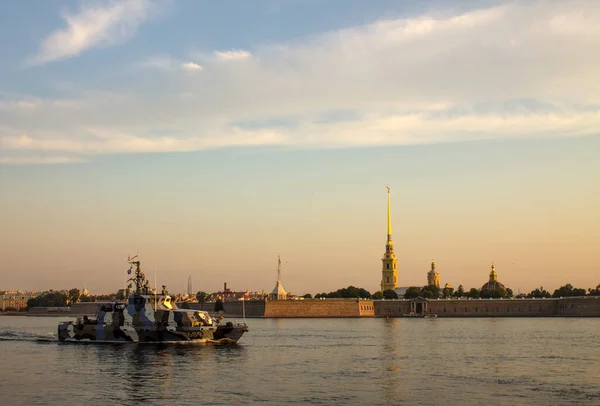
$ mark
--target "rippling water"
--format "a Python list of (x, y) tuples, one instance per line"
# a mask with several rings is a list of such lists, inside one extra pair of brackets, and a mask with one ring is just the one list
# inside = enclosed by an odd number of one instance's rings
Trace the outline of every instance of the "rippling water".
[(415, 319), (248, 319), (250, 329), (236, 346), (217, 346), (193, 344), (118, 344), (112, 345), (59, 343), (55, 341), (57, 318), (0, 317), (0, 405), (69, 404), (244, 404), (257, 403), (279, 405), (295, 403), (392, 405), (397, 404), (492, 404), (496, 405), (551, 404), (600, 404), (600, 319), (535, 318)]

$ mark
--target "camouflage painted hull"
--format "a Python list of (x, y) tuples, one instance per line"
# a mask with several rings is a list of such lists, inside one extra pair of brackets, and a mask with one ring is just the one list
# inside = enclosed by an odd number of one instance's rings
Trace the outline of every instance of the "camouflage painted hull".
[(222, 326), (193, 327), (189, 328), (174, 327), (172, 328), (155, 325), (119, 326), (100, 324), (89, 324), (73, 322), (65, 322), (58, 325), (58, 340), (64, 342), (92, 342), (105, 343), (128, 342), (148, 343), (167, 342), (203, 342), (236, 343), (248, 329), (245, 324), (234, 325), (230, 323)]

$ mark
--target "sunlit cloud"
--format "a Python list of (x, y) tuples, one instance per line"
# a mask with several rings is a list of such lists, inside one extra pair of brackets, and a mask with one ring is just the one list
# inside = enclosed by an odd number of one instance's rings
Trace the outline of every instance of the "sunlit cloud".
[[(280, 44), (256, 45), (252, 51), (208, 51), (183, 58), (159, 56), (140, 62), (140, 66), (163, 70), (159, 82), (142, 74), (120, 93), (79, 91), (80, 99), (49, 100), (24, 97), (0, 101), (0, 140), (6, 157), (12, 152), (38, 154), (41, 150), (67, 156), (121, 153), (187, 151), (236, 146), (276, 145), (291, 148), (321, 148), (456, 142), (498, 138), (559, 137), (597, 134), (600, 127), (600, 83), (596, 78), (600, 67), (600, 30), (595, 22), (600, 20), (600, 9), (587, 2), (517, 3), (459, 13), (435, 13), (409, 18), (385, 20)], [(182, 75), (181, 70), (199, 71), (203, 73)]]
[(249, 51), (241, 50), (229, 50), (227, 51), (214, 51), (214, 55), (218, 60), (223, 61), (238, 61), (245, 60), (251, 57), (253, 55)]
[(38, 54), (26, 61), (27, 65), (37, 65), (74, 56), (96, 46), (105, 46), (121, 42), (132, 36), (140, 25), (151, 16), (151, 9), (154, 5), (150, 0), (119, 0), (106, 3), (89, 3), (82, 6), (77, 13), (64, 13), (62, 17), (66, 23), (66, 27), (57, 30), (48, 35), (42, 42)]
[(181, 64), (182, 68), (189, 71), (198, 71), (203, 69), (204, 68), (200, 65), (194, 62), (186, 62)]

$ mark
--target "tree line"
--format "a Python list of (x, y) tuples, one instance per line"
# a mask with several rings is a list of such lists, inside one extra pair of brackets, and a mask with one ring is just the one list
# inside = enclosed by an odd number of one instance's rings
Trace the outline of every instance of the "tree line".
[[(430, 298), (510, 298), (514, 297), (519, 298), (554, 298), (567, 297), (600, 296), (600, 284), (594, 288), (585, 289), (572, 287), (572, 284), (567, 284), (555, 290), (552, 294), (542, 288), (537, 288), (528, 293), (515, 295), (511, 288), (504, 288), (500, 287), (492, 290), (472, 288), (466, 291), (462, 284), (455, 290), (450, 287), (441, 289), (434, 285), (429, 285), (421, 287), (414, 286), (407, 288), (403, 296), (406, 299), (412, 299), (417, 297)], [(399, 297), (394, 290), (379, 291), (372, 294), (365, 289), (351, 286), (327, 293), (318, 293), (313, 297), (317, 299), (322, 298), (358, 298), (379, 300), (382, 299), (398, 299)], [(308, 293), (302, 296), (305, 298), (312, 298), (311, 294)]]
[[(429, 298), (528, 298), (549, 298), (595, 296), (600, 296), (600, 283), (594, 288), (583, 289), (575, 287), (569, 283), (556, 289), (551, 293), (542, 287), (535, 289), (528, 293), (515, 295), (511, 288), (500, 288), (489, 291), (472, 288), (467, 291), (461, 284), (456, 291), (452, 288), (445, 288), (441, 289), (433, 285), (419, 287), (413, 286), (408, 288), (402, 298), (409, 299), (418, 297)], [(52, 291), (28, 300), (27, 307), (67, 307), (74, 303), (116, 300), (124, 300), (130, 295), (129, 289), (120, 289), (113, 294), (101, 295), (82, 295), (79, 289), (74, 288), (67, 291)], [(399, 298), (394, 290), (378, 291), (372, 294), (364, 288), (359, 288), (351, 285), (328, 293), (317, 293), (314, 297), (315, 299), (326, 298), (356, 298), (380, 300), (385, 299), (395, 299)], [(206, 292), (200, 291), (196, 295), (198, 302), (204, 303), (209, 296)], [(312, 298), (312, 294), (308, 293), (301, 297), (308, 299)], [(217, 307), (221, 308), (222, 303)]]
[(74, 303), (83, 302), (91, 302), (102, 301), (121, 300), (126, 299), (129, 295), (129, 289), (119, 289), (116, 293), (96, 295), (83, 295), (78, 288), (74, 288), (67, 291), (51, 291), (39, 296), (32, 298), (27, 301), (27, 307), (68, 307)]

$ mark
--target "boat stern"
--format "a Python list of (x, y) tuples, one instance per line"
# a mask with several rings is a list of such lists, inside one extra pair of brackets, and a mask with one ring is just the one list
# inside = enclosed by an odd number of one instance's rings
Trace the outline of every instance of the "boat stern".
[(248, 326), (244, 323), (238, 323), (228, 322), (224, 325), (219, 325), (216, 330), (214, 334), (214, 340), (227, 340), (231, 341), (236, 342), (241, 338), (244, 333), (248, 331)]

